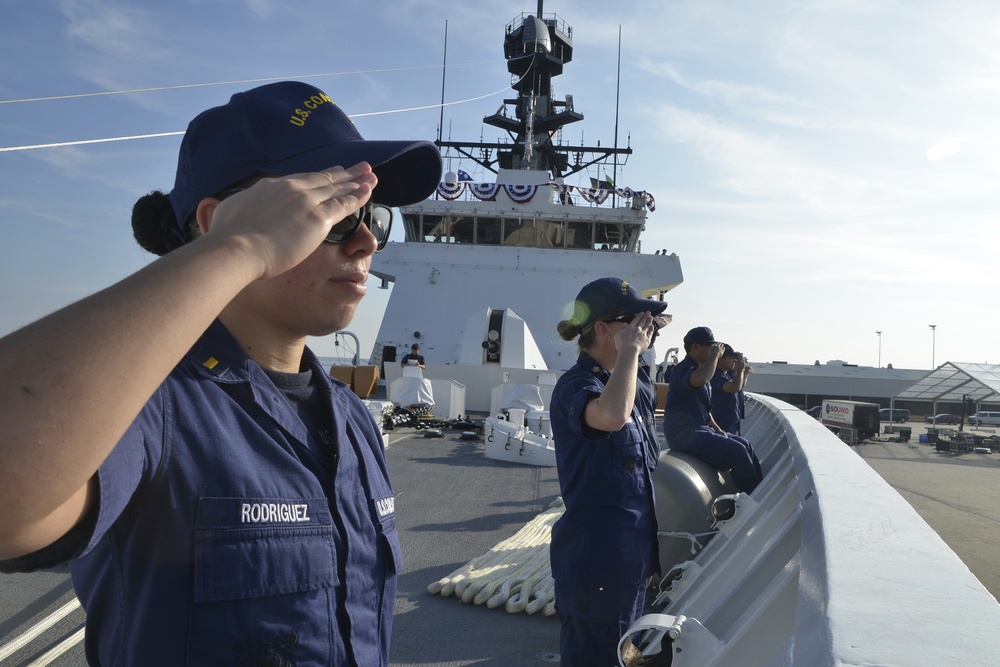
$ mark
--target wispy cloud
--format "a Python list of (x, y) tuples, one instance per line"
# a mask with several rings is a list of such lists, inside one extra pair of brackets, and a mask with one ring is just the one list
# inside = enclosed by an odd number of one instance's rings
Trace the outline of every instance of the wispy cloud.
[(696, 113), (670, 105), (662, 105), (655, 109), (654, 117), (664, 138), (681, 144), (698, 159), (709, 163), (715, 175), (717, 185), (732, 193), (755, 199), (765, 199), (791, 206), (804, 206), (810, 213), (825, 216), (854, 216), (872, 213), (883, 205), (885, 197), (897, 195), (893, 185), (868, 180), (815, 159), (787, 139), (759, 134), (712, 116)]
[(27, 200), (8, 197), (0, 198), (0, 211), (4, 211), (3, 218), (7, 221), (17, 224), (23, 224), (27, 220), (49, 222), (68, 229), (79, 229), (85, 227), (80, 221), (69, 217), (60, 211), (65, 210), (58, 205), (50, 206), (31, 200)]
[(962, 144), (958, 138), (950, 137), (930, 147), (926, 152), (927, 159), (933, 161), (943, 159), (957, 153), (961, 150)]
[(165, 34), (153, 15), (131, 5), (114, 4), (95, 0), (63, 0), (58, 4), (67, 21), (66, 31), (68, 36), (86, 52), (107, 56), (123, 64), (135, 62), (156, 62), (169, 53), (161, 36)]
[(801, 106), (801, 99), (787, 94), (774, 91), (760, 85), (694, 77), (683, 73), (677, 63), (666, 61), (657, 61), (646, 57), (638, 64), (643, 70), (655, 76), (669, 80), (686, 89), (695, 92), (708, 99), (722, 101), (734, 108), (746, 109), (748, 104), (751, 108), (757, 108), (762, 106), (787, 108)]

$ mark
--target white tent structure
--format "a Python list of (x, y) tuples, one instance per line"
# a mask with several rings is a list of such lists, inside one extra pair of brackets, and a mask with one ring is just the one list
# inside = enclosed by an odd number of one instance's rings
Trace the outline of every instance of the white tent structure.
[(971, 399), (979, 410), (982, 404), (1000, 404), (1000, 365), (956, 362), (947, 362), (893, 397), (893, 403), (898, 400), (930, 401), (934, 404), (933, 414), (937, 412), (938, 401), (962, 402), (964, 398)]

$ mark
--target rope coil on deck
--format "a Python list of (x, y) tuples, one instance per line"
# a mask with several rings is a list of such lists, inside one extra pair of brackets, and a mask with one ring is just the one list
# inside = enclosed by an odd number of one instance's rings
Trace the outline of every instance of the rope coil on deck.
[(550, 507), (529, 522), (511, 537), (499, 543), (489, 551), (427, 587), (427, 592), (445, 597), (454, 595), (466, 603), (483, 604), (492, 609), (503, 605), (507, 612), (534, 614), (541, 611), (544, 616), (555, 615), (554, 587), (549, 558), (549, 548), (552, 526), (563, 513), (564, 507), (560, 497)]

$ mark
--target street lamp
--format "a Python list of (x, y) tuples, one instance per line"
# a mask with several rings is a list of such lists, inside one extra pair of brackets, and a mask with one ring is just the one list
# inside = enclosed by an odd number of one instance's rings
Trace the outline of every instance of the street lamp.
[(928, 325), (932, 332), (932, 371), (935, 367), (935, 354), (936, 332), (936, 324), (931, 324), (933, 325)]
[(881, 339), (882, 331), (876, 331), (878, 338), (878, 368), (881, 368)]

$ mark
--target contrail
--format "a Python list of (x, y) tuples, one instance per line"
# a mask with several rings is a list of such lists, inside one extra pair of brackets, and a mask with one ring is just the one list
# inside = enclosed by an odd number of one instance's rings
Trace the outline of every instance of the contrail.
[[(31, 145), (0, 147), (0, 152), (21, 151), (93, 144), (170, 136), (183, 135), (183, 131), (168, 132), (126, 136)], [(353, 118), (375, 116), (431, 109), (468, 103), (495, 96), (508, 90), (509, 85), (499, 90), (467, 99), (449, 102), (442, 104), (438, 103), (422, 106), (370, 112), (350, 115)], [(214, 84), (193, 84), (197, 85), (216, 85)], [(59, 99), (57, 98), (36, 98), (40, 99)]]
[[(400, 71), (409, 71), (436, 68), (441, 65), (425, 65), (421, 66), (376, 69), (289, 76), (243, 79), (228, 81), (200, 83), (110, 91), (105, 91), (42, 97), (0, 100), (0, 104), (14, 104), (30, 102), (49, 101), (150, 92), (253, 83), (294, 79), (303, 79), (381, 73)], [(448, 67), (469, 66), (473, 65), (488, 64), (486, 61), (448, 65)]]

